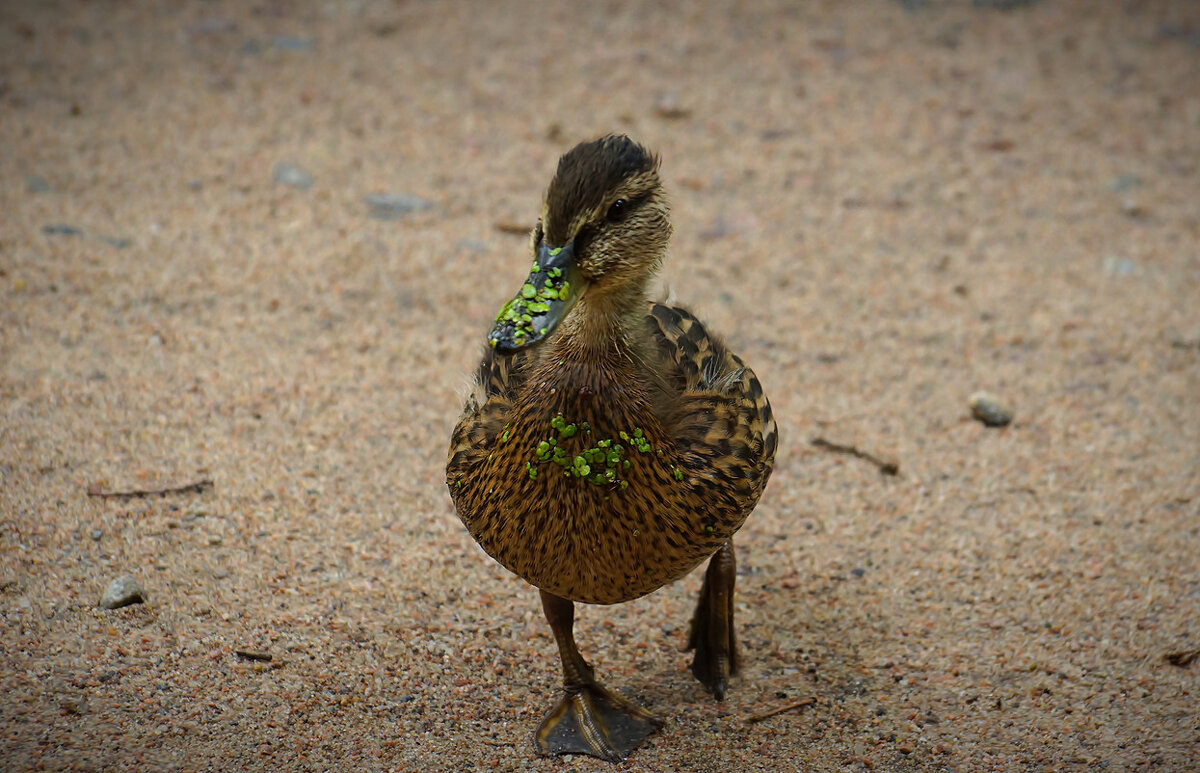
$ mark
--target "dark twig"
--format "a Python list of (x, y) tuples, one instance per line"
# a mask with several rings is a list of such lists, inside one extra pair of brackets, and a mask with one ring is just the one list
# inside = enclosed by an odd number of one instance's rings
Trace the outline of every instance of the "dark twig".
[(118, 491), (104, 491), (99, 484), (90, 485), (87, 491), (88, 496), (106, 499), (120, 499), (147, 498), (153, 496), (165, 496), (171, 494), (181, 494), (192, 493), (199, 494), (215, 485), (211, 479), (203, 479), (186, 485), (159, 489)]
[(1164, 654), (1164, 659), (1169, 663), (1176, 666), (1185, 667), (1189, 665), (1198, 658), (1200, 658), (1200, 647), (1194, 649), (1168, 653)]
[(1185, 339), (1173, 339), (1170, 341), (1170, 345), (1175, 348), (1187, 350), (1192, 349), (1200, 350), (1200, 338), (1187, 340)]
[(531, 229), (527, 224), (518, 223), (509, 221), (501, 221), (494, 224), (495, 228), (499, 231), (503, 233), (515, 235), (526, 236), (530, 233)]
[(851, 455), (876, 465), (882, 474), (893, 476), (897, 476), (899, 472), (899, 463), (884, 460), (868, 452), (861, 450), (854, 446), (836, 443), (818, 436), (810, 441), (813, 446), (826, 449), (832, 452)]
[(270, 662), (274, 659), (271, 654), (263, 652), (247, 650), (237, 649), (235, 653), (237, 657), (246, 660), (262, 662)]
[(811, 696), (793, 701), (763, 712), (749, 716), (745, 720), (747, 724), (754, 724), (783, 713), (814, 704), (815, 700)]

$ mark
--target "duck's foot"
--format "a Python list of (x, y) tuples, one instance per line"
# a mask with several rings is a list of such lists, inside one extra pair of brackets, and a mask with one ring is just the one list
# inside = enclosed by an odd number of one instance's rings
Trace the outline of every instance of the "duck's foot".
[(538, 752), (543, 755), (586, 754), (614, 762), (622, 760), (664, 723), (633, 702), (596, 684), (565, 687), (562, 699), (545, 718), (535, 734), (535, 742)]
[(696, 651), (690, 668), (695, 677), (719, 700), (723, 700), (731, 677), (738, 673), (739, 661), (733, 622), (733, 598), (736, 568), (732, 542), (727, 542), (710, 560), (690, 631), (688, 648)]

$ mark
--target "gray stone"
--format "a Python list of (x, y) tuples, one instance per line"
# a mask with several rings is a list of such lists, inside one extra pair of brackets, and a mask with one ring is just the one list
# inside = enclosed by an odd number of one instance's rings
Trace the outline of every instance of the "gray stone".
[(273, 175), (275, 182), (300, 189), (310, 189), (313, 184), (313, 178), (304, 170), (297, 165), (285, 162), (275, 164)]
[(213, 17), (201, 21), (191, 26), (188, 30), (195, 35), (218, 35), (236, 31), (237, 27), (236, 21), (227, 18), (219, 17)]
[(1137, 263), (1130, 259), (1111, 256), (1105, 260), (1104, 269), (1110, 275), (1121, 277), (1132, 276), (1139, 273), (1139, 267)]
[(1138, 176), (1126, 174), (1114, 178), (1110, 184), (1110, 188), (1117, 193), (1123, 193), (1128, 191), (1133, 188), (1138, 187), (1142, 185), (1142, 181)]
[(144, 592), (133, 575), (125, 575), (112, 581), (104, 593), (99, 604), (104, 609), (115, 609), (134, 604), (145, 603), (145, 597)]
[(53, 189), (50, 183), (43, 177), (36, 175), (27, 175), (25, 178), (25, 187), (27, 192), (34, 193), (44, 193), (51, 192)]
[(1033, 5), (1040, 0), (973, 0), (973, 6), (977, 8), (991, 8), (1004, 11), (1010, 11), (1021, 7)]
[(133, 243), (132, 239), (125, 237), (102, 236), (96, 237), (102, 242), (117, 249), (125, 249), (130, 247)]
[(276, 36), (271, 39), (271, 47), (277, 50), (286, 51), (311, 51), (315, 49), (315, 41), (311, 38), (292, 36)]
[(76, 695), (65, 695), (59, 698), (59, 705), (62, 711), (70, 715), (82, 715), (87, 713), (88, 707), (87, 701), (85, 697)]
[(412, 212), (421, 211), (432, 208), (433, 204), (428, 200), (416, 195), (398, 193), (380, 193), (367, 195), (364, 199), (372, 218), (383, 220), (394, 220)]
[(998, 398), (986, 392), (977, 392), (969, 398), (969, 406), (973, 417), (990, 427), (1001, 427), (1010, 423), (1013, 418), (1013, 412), (1009, 407), (1000, 402)]

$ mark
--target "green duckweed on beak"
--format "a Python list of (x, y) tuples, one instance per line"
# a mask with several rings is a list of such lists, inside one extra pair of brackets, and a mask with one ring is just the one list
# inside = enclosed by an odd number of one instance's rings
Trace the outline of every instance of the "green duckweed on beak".
[(581, 290), (579, 272), (575, 264), (572, 244), (553, 248), (541, 244), (538, 250), (536, 262), (532, 266), (530, 275), (512, 300), (507, 302), (498, 314), (488, 338), (492, 347), (503, 353), (514, 352), (542, 340), (565, 318)]

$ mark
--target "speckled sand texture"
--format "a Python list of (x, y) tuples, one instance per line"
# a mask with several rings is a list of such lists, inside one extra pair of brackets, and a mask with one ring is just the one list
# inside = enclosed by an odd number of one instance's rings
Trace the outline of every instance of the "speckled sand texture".
[[(2, 2), (0, 7), (0, 765), (4, 770), (611, 770), (594, 759), (537, 760), (529, 737), (558, 690), (558, 659), (534, 591), (481, 554), (455, 517), (443, 484), (444, 452), (489, 321), (525, 275), (529, 227), (558, 156), (578, 140), (624, 130), (661, 152), (677, 228), (663, 286), (704, 318), (757, 370), (774, 404), (783, 438), (774, 479), (741, 535), (738, 616), (746, 670), (723, 705), (714, 703), (688, 673), (682, 646), (700, 575), (620, 608), (581, 607), (577, 639), (603, 679), (669, 720), (623, 770), (1200, 770), (1200, 662), (1184, 655), (1200, 644), (1200, 3), (968, 0), (759, 3), (177, 2)], [(1003, 429), (971, 419), (968, 401), (977, 390), (991, 393), (1016, 414)], [(101, 610), (104, 589), (129, 573), (146, 603)], [(184, 486), (209, 479), (213, 487), (145, 499), (99, 498), (99, 492)], [(899, 464), (899, 476), (811, 441), (819, 437)], [(812, 702), (750, 725), (747, 718), (809, 697)]]

